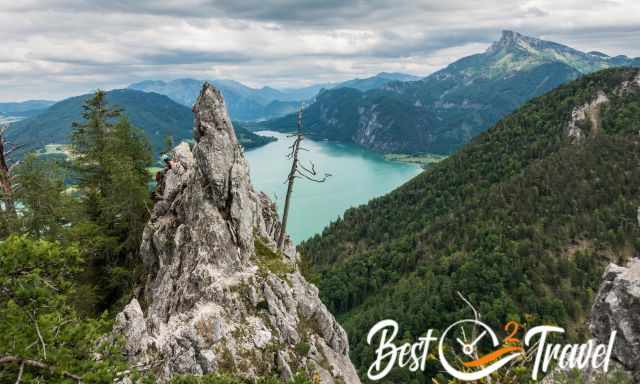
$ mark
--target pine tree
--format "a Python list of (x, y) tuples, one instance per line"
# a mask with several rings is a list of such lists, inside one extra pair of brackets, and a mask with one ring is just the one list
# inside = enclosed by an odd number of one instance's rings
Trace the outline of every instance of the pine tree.
[(20, 214), (17, 221), (20, 233), (27, 234), (36, 238), (45, 238), (53, 240), (60, 240), (66, 225), (71, 222), (74, 214), (72, 197), (65, 190), (65, 174), (61, 166), (53, 160), (40, 159), (34, 154), (28, 154), (15, 168), (13, 177), (14, 183), (14, 197), (21, 205)]
[(69, 237), (85, 245), (84, 252), (89, 255), (87, 279), (97, 282), (98, 309), (105, 309), (113, 304), (131, 287), (137, 262), (136, 257), (140, 244), (142, 231), (147, 220), (150, 204), (148, 185), (150, 178), (147, 169), (153, 161), (149, 143), (140, 130), (133, 127), (119, 109), (109, 106), (104, 92), (98, 91), (84, 104), (83, 122), (73, 124), (72, 143), (73, 166), (86, 220), (74, 226)]
[(138, 250), (143, 228), (147, 221), (150, 208), (149, 187), (150, 176), (147, 169), (152, 165), (152, 159), (151, 148), (142, 131), (132, 126), (126, 117), (122, 117), (116, 124), (106, 146), (105, 164), (109, 175), (109, 182), (104, 186), (102, 206), (102, 219), (111, 225), (112, 230), (123, 240), (122, 245), (124, 251), (134, 253)]
[[(109, 182), (108, 168), (105, 163), (107, 154), (107, 143), (113, 128), (113, 120), (121, 116), (121, 110), (108, 106), (105, 91), (97, 90), (93, 97), (87, 100), (83, 106), (83, 111), (82, 115), (85, 121), (81, 123), (73, 122), (72, 143), (74, 154), (74, 164), (79, 182), (79, 186), (84, 192), (89, 204), (96, 203), (91, 201), (102, 191)], [(94, 212), (96, 218), (99, 212)]]

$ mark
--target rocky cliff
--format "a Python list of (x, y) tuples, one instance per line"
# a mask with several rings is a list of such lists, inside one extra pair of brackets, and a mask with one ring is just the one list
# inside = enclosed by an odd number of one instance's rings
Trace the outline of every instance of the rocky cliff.
[(195, 118), (193, 150), (185, 142), (175, 149), (156, 194), (157, 201), (144, 232), (141, 253), (147, 277), (138, 294), (117, 317), (115, 331), (125, 336), (127, 354), (131, 364), (153, 366), (160, 380), (165, 381), (177, 373), (200, 374), (219, 371), (230, 372), (249, 378), (276, 373), (286, 380), (299, 370), (317, 375), (323, 383), (360, 383), (348, 356), (348, 336), (319, 299), (318, 290), (300, 275), (297, 265), (298, 256), (292, 243), (287, 240), (283, 254), (275, 252), (275, 241), (281, 228), (274, 205), (264, 194), (254, 191), (249, 178), (248, 166), (229, 119), (221, 94), (211, 85), (205, 83), (193, 109)]
[(608, 340), (613, 331), (617, 331), (611, 358), (621, 364), (623, 368), (632, 374), (636, 383), (640, 383), (640, 259), (632, 259), (625, 268), (611, 263), (606, 271), (592, 310), (590, 325), (593, 335), (601, 342)]

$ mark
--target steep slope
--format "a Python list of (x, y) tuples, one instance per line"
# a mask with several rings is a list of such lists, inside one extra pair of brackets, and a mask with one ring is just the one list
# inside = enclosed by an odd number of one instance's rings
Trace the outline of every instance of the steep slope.
[(154, 366), (162, 382), (179, 373), (231, 372), (249, 378), (277, 373), (284, 379), (290, 379), (296, 371), (317, 372), (322, 383), (338, 383), (357, 384), (359, 380), (348, 357), (348, 343), (346, 334), (318, 298), (318, 291), (298, 273), (298, 255), (288, 238), (282, 254), (273, 250), (281, 228), (274, 205), (265, 194), (255, 192), (250, 182), (248, 165), (238, 144), (220, 92), (206, 82), (194, 107), (195, 123), (193, 133), (196, 144), (191, 151), (185, 142), (174, 150), (171, 165), (166, 171), (150, 220), (144, 231), (141, 252), (146, 278), (139, 295), (117, 317), (116, 331), (124, 335), (131, 364)]
[[(353, 362), (362, 370), (371, 362), (373, 350), (364, 342), (367, 330), (380, 319), (393, 318), (401, 324), (403, 334), (415, 337), (427, 326), (438, 328), (464, 316), (465, 305), (457, 298), (456, 291), (462, 292), (479, 308), (485, 321), (497, 326), (509, 318), (528, 324), (551, 323), (567, 327), (571, 338), (587, 334), (582, 325), (606, 261), (622, 262), (640, 249), (636, 212), (640, 201), (640, 69), (610, 69), (586, 76), (530, 101), (459, 151), (390, 194), (345, 212), (344, 217), (301, 245), (302, 252), (312, 264), (324, 301), (341, 320), (350, 336)], [(424, 375), (428, 378), (436, 374), (437, 365)], [(397, 382), (410, 379), (396, 375)]]
[[(419, 81), (386, 83), (383, 87), (365, 92), (347, 92), (343, 89), (329, 90), (318, 96), (315, 105), (310, 106), (304, 116), (304, 124), (309, 133), (325, 138), (353, 142), (375, 150), (389, 152), (428, 152), (446, 154), (452, 152), (525, 102), (583, 74), (610, 67), (629, 65), (640, 65), (640, 60), (622, 56), (611, 58), (597, 54), (584, 53), (562, 45), (525, 36), (509, 31), (504, 31), (500, 40), (491, 45), (486, 52), (466, 57)], [(266, 129), (289, 131), (296, 116), (290, 115), (263, 123)]]
[[(176, 142), (191, 138), (192, 114), (190, 109), (174, 102), (163, 95), (132, 90), (114, 90), (107, 92), (107, 99), (110, 104), (124, 109), (127, 116), (134, 125), (144, 130), (151, 143), (155, 153), (159, 153), (164, 147), (164, 141), (167, 136), (172, 136)], [(18, 144), (24, 145), (22, 152), (39, 149), (50, 143), (69, 143), (73, 121), (81, 121), (83, 102), (92, 95), (83, 95), (63, 100), (55, 104), (43, 112), (33, 117), (12, 124), (8, 133), (9, 139)], [(238, 134), (241, 138), (241, 142), (249, 148), (262, 145), (271, 140), (260, 137), (240, 127)]]

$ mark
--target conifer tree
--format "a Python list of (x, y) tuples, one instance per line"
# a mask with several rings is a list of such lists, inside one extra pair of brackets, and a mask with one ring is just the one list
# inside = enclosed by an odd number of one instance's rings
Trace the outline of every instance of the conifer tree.
[(44, 238), (52, 240), (60, 240), (66, 225), (71, 222), (74, 214), (73, 206), (74, 202), (70, 194), (66, 193), (64, 184), (65, 174), (62, 168), (56, 161), (38, 158), (35, 154), (29, 154), (16, 166), (13, 175), (15, 200), (21, 204), (20, 214), (18, 219), (19, 233), (27, 234), (35, 238)]
[(86, 246), (85, 253), (89, 254), (88, 279), (97, 282), (98, 309), (107, 309), (131, 286), (136, 262), (135, 258), (140, 244), (142, 231), (148, 217), (150, 197), (148, 186), (150, 179), (147, 168), (151, 166), (152, 158), (150, 146), (145, 136), (122, 115), (122, 111), (109, 105), (104, 92), (99, 91), (84, 103), (83, 122), (73, 124), (72, 143), (73, 170), (78, 181), (78, 191), (81, 199), (86, 220), (73, 228), (70, 237)]

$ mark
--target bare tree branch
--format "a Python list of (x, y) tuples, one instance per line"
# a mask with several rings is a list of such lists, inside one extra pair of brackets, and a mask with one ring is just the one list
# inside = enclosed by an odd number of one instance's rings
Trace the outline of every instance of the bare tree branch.
[(47, 359), (46, 346), (46, 345), (43, 338), (41, 333), (39, 327), (36, 314), (34, 312), (34, 316), (30, 316), (35, 325), (35, 328), (43, 350), (43, 357), (45, 361)]
[(320, 183), (324, 182), (331, 176), (333, 175), (326, 173), (325, 174), (323, 178), (315, 178), (310, 175), (306, 174), (302, 172), (298, 171), (298, 177), (302, 177), (310, 181)]
[(313, 163), (309, 163), (311, 164), (311, 169), (306, 168), (303, 164), (300, 164), (300, 168), (302, 168), (302, 170), (307, 172), (312, 175), (316, 175), (315, 165)]
[[(27, 359), (16, 356), (0, 356), (0, 365), (7, 364), (19, 364), (36, 368), (48, 370), (51, 374), (56, 374), (57, 369), (53, 366), (37, 360)], [(75, 380), (80, 383), (82, 382), (82, 377), (71, 373), (67, 371), (63, 371), (58, 373), (64, 377), (66, 377)]]
[(277, 244), (280, 251), (283, 247), (290, 205), (290, 199), (292, 194), (294, 183), (296, 178), (304, 178), (310, 181), (320, 183), (325, 182), (330, 175), (325, 173), (323, 178), (315, 177), (317, 174), (314, 163), (310, 162), (310, 169), (301, 164), (299, 160), (299, 150), (308, 151), (310, 150), (301, 146), (304, 136), (302, 126), (302, 119), (303, 107), (302, 105), (298, 113), (297, 128), (297, 132), (287, 136), (295, 138), (293, 142), (289, 147), (290, 151), (286, 158), (292, 160), (291, 169), (285, 181), (288, 185), (285, 197), (285, 202), (283, 214), (282, 225)]
[(16, 380), (15, 384), (19, 384), (21, 381), (24, 369), (25, 363), (23, 362), (21, 362), (20, 365), (17, 379)]

